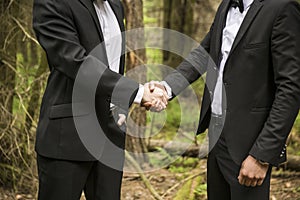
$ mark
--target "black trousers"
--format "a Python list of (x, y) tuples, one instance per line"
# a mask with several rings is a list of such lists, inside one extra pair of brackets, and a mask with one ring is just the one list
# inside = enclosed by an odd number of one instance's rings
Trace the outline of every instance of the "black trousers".
[[(253, 187), (247, 187), (239, 184), (238, 177), (241, 166), (234, 162), (231, 157), (226, 145), (226, 138), (221, 134), (218, 140), (210, 152), (208, 156), (207, 169), (207, 184), (208, 200), (269, 200), (271, 170), (271, 168), (268, 170), (266, 178), (261, 186)], [(209, 131), (213, 134), (213, 132), (217, 132), (222, 131), (222, 125), (218, 123), (215, 123), (219, 120), (212, 119)]]
[[(100, 161), (87, 161), (89, 162), (62, 160), (44, 157), (40, 155), (37, 155), (38, 172), (39, 180), (39, 185), (38, 200), (79, 200), (82, 193), (84, 191), (87, 200), (119, 200), (120, 198), (122, 177), (123, 174), (122, 169), (124, 161), (124, 151), (120, 152), (120, 148), (124, 150), (125, 142), (125, 137), (124, 126), (121, 130), (116, 124), (112, 116), (110, 116), (110, 121), (108, 125), (110, 131), (109, 142), (105, 144), (104, 150)], [(114, 165), (118, 167), (110, 167)], [(118, 151), (115, 151), (117, 146)]]

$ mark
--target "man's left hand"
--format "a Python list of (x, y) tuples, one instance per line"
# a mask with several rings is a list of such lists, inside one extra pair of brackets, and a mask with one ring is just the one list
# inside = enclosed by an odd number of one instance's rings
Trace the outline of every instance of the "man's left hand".
[(249, 155), (243, 162), (239, 173), (238, 179), (240, 184), (243, 185), (250, 187), (254, 187), (262, 185), (263, 182), (266, 176), (269, 166), (270, 165), (266, 163), (266, 164), (260, 162), (253, 157), (254, 156)]
[(119, 117), (117, 123), (117, 124), (119, 127), (123, 125), (124, 123), (126, 126), (126, 115), (124, 114), (120, 114), (118, 115)]

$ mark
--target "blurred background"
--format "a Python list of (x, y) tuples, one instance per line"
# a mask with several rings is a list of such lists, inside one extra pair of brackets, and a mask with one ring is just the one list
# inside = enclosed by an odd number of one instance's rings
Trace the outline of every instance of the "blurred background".
[[(35, 134), (41, 100), (49, 72), (45, 54), (39, 45), (32, 29), (32, 10), (33, 0), (0, 0), (0, 159), (0, 199), (36, 199), (38, 180), (37, 182), (36, 155), (34, 150)], [(143, 137), (127, 137), (126, 149), (130, 152), (160, 152), (163, 157), (155, 156), (146, 156), (137, 158), (127, 155), (126, 165), (133, 167), (137, 173), (124, 173), (122, 195), (122, 199), (126, 200), (141, 199), (172, 199), (179, 200), (206, 199), (206, 166), (205, 157), (201, 156), (205, 151), (205, 135), (195, 137), (194, 133), (197, 123), (199, 109), (195, 109), (200, 106), (204, 82), (201, 78), (179, 96), (182, 100), (179, 105), (178, 97), (170, 103), (166, 111), (160, 114), (148, 113), (143, 109), (133, 105), (130, 117), (139, 126), (129, 127), (129, 135), (138, 135)], [(220, 0), (123, 0), (126, 16), (125, 21), (127, 30), (145, 27), (160, 27), (175, 30), (188, 36), (199, 42), (203, 39), (211, 24)], [(288, 162), (280, 167), (274, 170), (271, 189), (271, 200), (289, 199), (294, 200), (300, 199), (300, 115), (298, 117), (288, 140)], [(127, 74), (142, 83), (154, 79), (162, 79), (167, 73), (164, 67), (155, 66), (147, 68), (146, 73), (139, 73), (139, 70), (132, 70), (137, 66), (153, 63), (158, 63), (174, 68), (182, 61), (181, 57), (170, 52), (154, 49), (143, 49), (136, 51), (130, 51), (127, 56), (126, 69), (133, 72)], [(176, 159), (170, 159), (174, 153), (182, 148), (181, 143), (178, 142), (168, 145), (180, 131), (181, 139), (190, 143), (190, 147), (185, 149)], [(150, 172), (143, 173), (142, 169), (150, 168), (163, 161), (166, 163), (164, 167)], [(166, 48), (174, 42), (165, 35), (160, 35), (164, 37)], [(190, 105), (194, 92), (197, 96), (197, 105)], [(133, 42), (143, 42), (147, 45), (142, 34), (138, 40), (129, 40)], [(189, 115), (182, 116), (181, 110), (185, 110)], [(185, 128), (178, 128), (183, 123)], [(146, 129), (140, 128), (146, 124)], [(136, 163), (137, 159), (142, 162)]]

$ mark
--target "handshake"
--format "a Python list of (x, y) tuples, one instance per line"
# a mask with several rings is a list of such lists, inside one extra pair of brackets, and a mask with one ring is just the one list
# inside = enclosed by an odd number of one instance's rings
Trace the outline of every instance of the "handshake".
[(164, 85), (160, 82), (156, 81), (152, 81), (150, 82), (145, 84), (144, 87), (144, 92), (143, 97), (141, 102), (141, 106), (145, 107), (146, 109), (151, 111), (154, 112), (159, 112), (165, 109), (166, 109), (167, 105), (168, 105), (168, 101), (170, 97), (167, 92), (167, 90)]

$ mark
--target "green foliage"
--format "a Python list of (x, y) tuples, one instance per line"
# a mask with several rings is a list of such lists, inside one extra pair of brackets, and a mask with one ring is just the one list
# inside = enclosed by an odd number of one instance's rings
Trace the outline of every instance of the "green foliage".
[[(28, 113), (28, 109), (35, 109), (37, 114), (39, 106), (39, 102), (35, 102), (35, 108), (29, 108), (28, 102), (34, 93), (40, 93), (40, 91), (33, 91), (32, 86), (37, 80), (34, 78), (38, 68), (37, 66), (30, 66), (24, 59), (23, 54), (19, 53), (17, 55), (17, 61), (15, 87), (15, 95), (13, 101), (13, 119), (10, 123), (10, 127), (8, 127), (4, 130), (1, 130), (1, 136), (0, 140), (1, 144), (0, 169), (0, 184), (19, 192), (32, 193), (37, 190), (36, 179), (36, 164), (34, 147), (35, 135), (35, 131), (37, 120), (37, 116), (32, 116), (33, 113)], [(26, 128), (26, 119), (30, 119), (31, 125)], [(45, 81), (43, 78), (39, 77), (42, 82), (39, 84), (44, 85)], [(31, 121), (31, 116), (34, 121)]]
[[(148, 48), (147, 50), (146, 48), (146, 54), (148, 61), (147, 63), (161, 63), (162, 61), (162, 51), (158, 49), (152, 49)], [(152, 71), (152, 68), (148, 68), (147, 79), (150, 80), (154, 80), (158, 78), (161, 78), (161, 73), (159, 69), (154, 71)]]
[(188, 200), (193, 199), (193, 196), (191, 196), (191, 192), (190, 189), (192, 184), (192, 180), (189, 180), (189, 181), (185, 183), (183, 187), (177, 192), (175, 197), (174, 200)]
[[(178, 191), (175, 196), (174, 200), (189, 200), (202, 199), (203, 195), (205, 192), (201, 189), (204, 189), (206, 188), (206, 184), (203, 184), (203, 178), (200, 176), (198, 176), (194, 178), (187, 181)], [(199, 190), (200, 189), (202, 190), (199, 193)]]
[[(25, 119), (32, 115), (27, 113), (30, 99), (34, 93), (41, 97), (43, 93), (43, 89), (46, 83), (46, 73), (38, 75), (38, 71), (46, 60), (41, 59), (41, 53), (38, 46), (34, 44), (26, 37), (22, 35), (18, 42), (17, 65), (13, 67), (17, 74), (14, 93), (12, 120), (7, 127), (1, 128), (0, 141), (1, 145), (0, 164), (0, 184), (12, 188), (16, 191), (34, 193), (37, 187), (36, 172), (36, 164), (34, 148), (35, 135), (35, 131), (38, 115), (33, 116), (33, 122), (28, 130), (25, 127), (26, 124)], [(183, 126), (180, 130), (192, 136), (198, 123), (191, 123), (199, 120), (199, 111), (194, 104), (191, 104), (191, 93), (195, 93), (198, 98), (198, 102), (200, 105), (204, 85), (204, 81), (200, 79), (192, 84), (191, 88), (181, 94), (181, 101), (177, 98), (170, 102), (166, 111), (159, 114), (147, 113), (147, 119), (148, 125), (152, 124), (146, 131), (148, 135), (153, 134), (153, 139), (157, 139), (172, 140), (177, 133), (181, 122)], [(206, 193), (206, 187), (205, 180), (200, 176), (187, 181), (184, 185), (178, 192), (175, 198), (176, 200), (201, 199)], [(159, 0), (148, 0), (144, 1), (144, 19), (146, 26), (158, 26), (162, 24), (162, 7), (163, 1)], [(198, 163), (198, 159), (192, 158), (180, 158), (169, 166), (168, 171), (179, 174), (178, 179), (182, 180), (190, 175), (191, 170), (195, 168)], [(163, 148), (158, 148), (159, 154), (154, 154), (149, 156), (150, 163), (156, 166), (169, 163), (173, 159)], [(161, 50), (157, 49), (147, 49), (147, 64), (163, 63), (163, 54)], [(28, 10), (32, 10), (32, 0), (28, 1), (21, 1), (29, 4), (23, 8), (26, 16), (19, 19), (24, 28), (31, 34), (31, 24), (24, 21), (27, 17), (31, 23), (32, 16)], [(147, 76), (148, 80), (162, 80), (161, 66), (148, 66)], [(296, 136), (300, 137), (300, 115), (299, 113), (293, 129)], [(299, 143), (293, 141), (290, 152), (300, 155)], [(40, 103), (40, 99), (32, 106), (38, 114)], [(32, 85), (38, 82), (40, 86), (39, 90), (33, 91)], [(17, 31), (21, 32), (17, 26), (10, 33), (13, 35)], [(205, 135), (202, 135), (197, 137), (200, 142), (204, 139)], [(189, 114), (183, 115), (181, 111), (184, 111)], [(299, 186), (295, 191), (300, 192)]]
[(0, 141), (1, 145), (0, 158), (0, 184), (17, 192), (28, 193), (34, 194), (37, 189), (36, 172), (36, 161), (34, 148), (35, 140), (35, 131), (38, 117), (38, 113), (40, 102), (46, 82), (46, 77), (47, 73), (45, 73), (47, 64), (41, 64), (46, 62), (46, 58), (42, 61), (41, 57), (42, 53), (41, 48), (37, 45), (29, 40), (24, 40), (18, 44), (18, 51), (16, 52), (16, 62), (12, 67), (14, 70), (16, 76), (14, 84), (14, 90), (13, 107), (11, 115), (12, 117), (7, 120), (7, 127), (1, 127), (1, 134)]
[(159, 24), (160, 17), (161, 12), (159, 12), (159, 10), (162, 6), (163, 5), (163, 1), (159, 0), (146, 0), (148, 1), (143, 1), (143, 6), (144, 18), (144, 22), (146, 26), (157, 26), (157, 24)]
[(173, 161), (173, 159), (165, 150), (165, 149), (157, 147), (155, 152), (157, 153), (150, 154), (152, 153), (148, 153), (149, 164), (153, 166), (160, 167), (164, 167), (168, 165), (169, 163)]
[(204, 184), (200, 184), (196, 187), (195, 192), (195, 199), (200, 199), (202, 197), (207, 195), (207, 185), (205, 182)]
[(174, 162), (170, 165), (168, 170), (173, 173), (177, 174), (177, 177), (178, 181), (181, 181), (183, 185), (180, 188), (176, 193), (174, 200), (187, 200), (204, 199), (206, 196), (206, 182), (204, 176), (200, 175), (194, 175), (196, 172), (192, 172), (196, 169), (196, 171), (199, 167), (199, 159), (197, 158), (179, 158)]
[(168, 170), (172, 172), (173, 173), (184, 173), (189, 172), (193, 169), (198, 165), (199, 159), (197, 158), (183, 158), (181, 157), (175, 161), (170, 165)]

